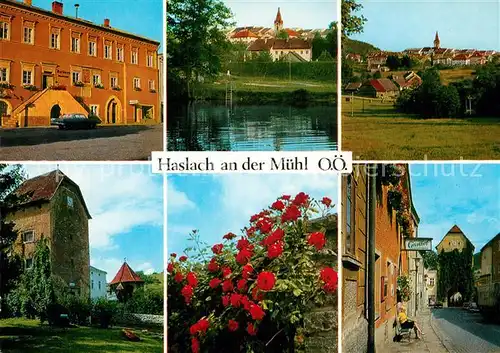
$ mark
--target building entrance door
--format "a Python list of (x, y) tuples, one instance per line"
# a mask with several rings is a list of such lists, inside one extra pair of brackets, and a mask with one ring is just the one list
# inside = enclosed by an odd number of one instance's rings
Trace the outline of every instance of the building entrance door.
[(54, 79), (52, 74), (43, 74), (42, 79), (42, 89), (50, 88), (50, 87), (54, 85)]

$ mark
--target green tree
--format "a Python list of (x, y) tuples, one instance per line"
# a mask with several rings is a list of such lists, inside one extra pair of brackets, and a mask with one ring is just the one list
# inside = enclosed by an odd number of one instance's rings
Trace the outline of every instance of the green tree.
[(425, 269), (432, 270), (437, 270), (438, 264), (438, 256), (436, 252), (432, 251), (421, 251), (420, 253), (423, 259)]
[(438, 286), (437, 291), (438, 301), (446, 300), (452, 295), (457, 292), (460, 292), (464, 301), (468, 301), (473, 294), (473, 272), (472, 263), (473, 253), (471, 244), (468, 244), (461, 252), (456, 249), (450, 252), (442, 252), (438, 254)]
[(288, 32), (286, 30), (282, 30), (280, 31), (276, 34), (276, 38), (281, 39), (288, 39), (289, 37)]
[(321, 55), (316, 59), (319, 61), (334, 61), (333, 57), (332, 56), (327, 50), (323, 51)]
[[(0, 307), (4, 307), (6, 303), (6, 299), (8, 295), (14, 288), (21, 273), (22, 263), (20, 257), (15, 255), (13, 251), (13, 245), (19, 234), (14, 230), (15, 224), (5, 219), (8, 210), (22, 200), (13, 192), (25, 179), (25, 174), (21, 166), (9, 166), (5, 164), (0, 164), (0, 299)], [(0, 315), (9, 315), (7, 310), (1, 310)]]
[(396, 70), (402, 66), (402, 62), (400, 58), (398, 56), (394, 55), (389, 55), (387, 58), (386, 64), (389, 69), (394, 71), (395, 70)]
[(316, 33), (312, 41), (312, 60), (317, 60), (323, 52), (328, 51), (329, 48), (327, 40), (318, 33)]
[[(232, 16), (231, 12), (221, 0), (172, 0), (168, 2), (167, 25), (167, 32), (168, 54), (167, 58), (168, 76), (172, 75), (171, 80), (173, 84), (185, 83), (185, 91), (188, 97), (192, 96), (191, 84), (200, 76), (212, 77), (218, 74), (221, 68), (221, 55), (229, 48), (229, 43), (225, 35), (225, 30), (232, 24), (230, 20)], [(169, 89), (169, 93), (176, 90), (174, 89)]]
[(378, 71), (374, 73), (373, 76), (374, 79), (378, 79), (382, 78), (382, 75), (380, 71)]
[(359, 4), (356, 0), (342, 0), (341, 7), (341, 13), (342, 35), (343, 37), (347, 37), (355, 34), (363, 32), (364, 25), (367, 19), (362, 15), (356, 15), (356, 13), (362, 9), (363, 5)]
[(401, 58), (401, 67), (403, 67), (409, 69), (410, 69), (415, 66), (415, 64), (414, 60), (409, 57), (411, 56), (406, 55)]

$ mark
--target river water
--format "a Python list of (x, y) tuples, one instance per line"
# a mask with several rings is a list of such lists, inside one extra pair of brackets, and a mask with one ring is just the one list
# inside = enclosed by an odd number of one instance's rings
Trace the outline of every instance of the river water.
[(223, 104), (205, 103), (193, 103), (186, 105), (169, 107), (167, 118), (167, 150), (172, 151), (294, 151), (337, 150), (337, 108), (333, 105), (316, 105), (300, 108), (283, 105), (241, 105), (229, 107)]

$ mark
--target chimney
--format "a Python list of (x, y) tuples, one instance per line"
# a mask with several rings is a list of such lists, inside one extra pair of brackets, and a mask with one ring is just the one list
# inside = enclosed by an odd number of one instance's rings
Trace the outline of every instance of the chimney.
[(28, 6), (32, 6), (32, 0), (24, 0), (24, 2), (23, 0), (24, 4)]
[(110, 19), (106, 19), (108, 18), (104, 19), (104, 27), (110, 27)]
[(78, 3), (74, 5), (75, 9), (75, 18), (78, 18), (78, 10), (80, 5)]
[(52, 12), (56, 14), (61, 15), (63, 14), (63, 3), (61, 2), (56, 1), (52, 2)]

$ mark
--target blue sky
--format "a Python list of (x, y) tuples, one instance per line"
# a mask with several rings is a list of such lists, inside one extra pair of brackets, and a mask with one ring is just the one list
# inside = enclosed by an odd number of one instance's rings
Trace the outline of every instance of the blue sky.
[[(121, 165), (115, 164), (101, 165), (91, 164), (60, 164), (59, 169), (70, 178), (79, 185), (92, 218), (89, 222), (90, 254), (91, 265), (108, 272), (107, 277), (108, 282), (112, 280), (125, 258), (131, 267), (136, 271), (155, 272), (161, 272), (163, 268), (163, 176), (151, 174), (151, 166), (146, 164), (127, 164)], [(49, 172), (57, 168), (55, 164), (23, 165), (29, 178)]]
[(271, 0), (267, 1), (259, 0), (223, 0), (227, 7), (229, 7), (234, 15), (234, 20), (237, 26), (256, 26), (273, 27), (278, 8), (279, 6), (285, 28), (300, 27), (306, 29), (327, 28), (330, 23), (336, 20), (337, 14), (336, 1), (330, 0), (317, 1), (281, 0)]
[(421, 220), (419, 228), (419, 237), (432, 237), (434, 248), (453, 225), (457, 224), (474, 245), (476, 253), (492, 238), (500, 232), (500, 164), (437, 164), (419, 165), (415, 164), (410, 166), (413, 202)]
[(467, 48), (500, 50), (500, 6), (498, 0), (442, 0), (438, 1), (430, 0), (417, 1), (411, 0), (358, 0), (364, 7), (359, 13), (363, 14), (367, 19), (363, 33), (352, 38), (369, 42), (383, 50), (398, 51), (414, 47), (433, 46), (435, 31), (439, 32), (441, 47), (448, 48)]
[(240, 230), (247, 225), (250, 217), (268, 206), (283, 194), (295, 195), (301, 191), (308, 193), (314, 198), (319, 199), (325, 196), (329, 197), (336, 203), (338, 191), (337, 175), (333, 174), (329, 175), (288, 174), (266, 174), (260, 175), (250, 174), (186, 175), (170, 176), (167, 180), (167, 216), (168, 252), (182, 253), (185, 248), (192, 245), (187, 241), (187, 235), (193, 230), (198, 230), (201, 240), (211, 245), (222, 241), (222, 236), (229, 232), (241, 234)]
[[(110, 19), (110, 23), (112, 27), (146, 37), (157, 41), (163, 44), (163, 0), (104, 0), (100, 1), (92, 0), (63, 0), (64, 6), (63, 11), (64, 15), (75, 16), (75, 11), (74, 4), (79, 3), (78, 16), (83, 19), (91, 21), (97, 24), (103, 24), (105, 18)], [(33, 0), (33, 5), (47, 10), (51, 10), (53, 0)]]

